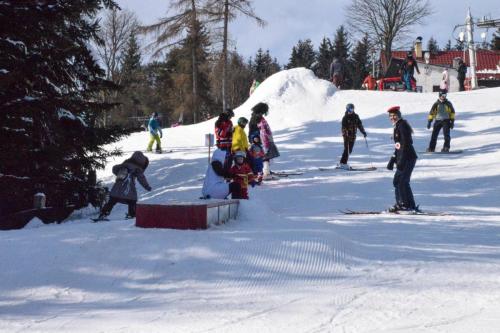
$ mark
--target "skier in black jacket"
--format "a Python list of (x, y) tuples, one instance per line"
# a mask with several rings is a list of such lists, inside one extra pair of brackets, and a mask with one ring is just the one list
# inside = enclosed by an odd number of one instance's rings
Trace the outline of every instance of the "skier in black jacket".
[(411, 175), (416, 163), (417, 155), (413, 146), (412, 134), (413, 130), (407, 121), (402, 118), (399, 106), (395, 106), (388, 109), (389, 117), (394, 127), (393, 136), (395, 144), (395, 151), (388, 164), (387, 168), (392, 171), (395, 163), (398, 166), (393, 180), (393, 184), (395, 189), (396, 204), (388, 210), (393, 211), (407, 210), (410, 211), (417, 209), (410, 185), (410, 181)]
[(352, 152), (356, 139), (357, 130), (359, 129), (365, 138), (367, 136), (366, 132), (358, 115), (354, 111), (355, 107), (352, 103), (346, 104), (346, 111), (344, 116), (342, 120), (342, 133), (344, 144), (344, 150), (340, 161), (339, 168), (346, 169), (351, 169), (347, 163), (349, 156)]

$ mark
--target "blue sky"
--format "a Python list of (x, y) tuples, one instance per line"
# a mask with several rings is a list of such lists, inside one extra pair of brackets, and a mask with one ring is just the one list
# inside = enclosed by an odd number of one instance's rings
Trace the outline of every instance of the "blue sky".
[[(247, 58), (254, 56), (258, 48), (269, 49), (272, 56), (277, 58), (282, 65), (287, 63), (293, 46), (301, 39), (311, 39), (316, 49), (324, 36), (328, 37), (333, 39), (336, 29), (342, 24), (346, 25), (345, 8), (352, 0), (307, 0), (303, 1), (287, 0), (253, 0), (256, 14), (268, 22), (267, 26), (263, 28), (258, 26), (250, 20), (242, 17), (238, 18), (230, 24), (230, 35), (233, 40), (233, 47), (237, 48), (238, 52)], [(452, 31), (455, 25), (464, 23), (467, 11), (470, 5), (472, 14), (476, 18), (487, 16), (494, 18), (500, 18), (500, 6), (497, 0), (435, 0), (430, 2), (435, 13), (426, 20), (425, 24), (413, 28), (415, 39), (418, 35), (423, 37), (424, 47), (431, 36), (437, 40), (440, 47), (444, 47), (448, 39), (453, 39)], [(166, 15), (169, 1), (159, 0), (116, 0), (119, 5), (136, 13), (141, 23), (146, 24), (154, 23), (159, 18)], [(487, 30), (476, 30), (475, 39), (479, 41), (481, 32)], [(490, 41), (493, 32), (490, 28), (486, 40)], [(409, 46), (414, 38), (410, 38), (406, 46)]]

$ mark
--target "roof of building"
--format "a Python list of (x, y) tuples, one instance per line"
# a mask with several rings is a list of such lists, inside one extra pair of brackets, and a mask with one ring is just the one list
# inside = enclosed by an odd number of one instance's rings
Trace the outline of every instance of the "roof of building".
[[(476, 75), (480, 78), (493, 78), (500, 79), (500, 51), (484, 50), (481, 49), (476, 51)], [(434, 65), (451, 67), (453, 64), (453, 59), (458, 58), (464, 59), (466, 66), (470, 66), (469, 57), (469, 51), (439, 51), (430, 55), (429, 64)], [(398, 59), (405, 59), (409, 51), (392, 51), (392, 57)], [(415, 52), (413, 52), (415, 60), (420, 63), (425, 63), (424, 57), (416, 58)], [(489, 73), (485, 73), (487, 71), (492, 71)], [(482, 71), (483, 73), (478, 73)]]

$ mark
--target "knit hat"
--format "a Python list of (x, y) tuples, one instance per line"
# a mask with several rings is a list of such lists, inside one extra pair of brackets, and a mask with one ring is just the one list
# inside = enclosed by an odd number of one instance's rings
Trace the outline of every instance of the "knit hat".
[(392, 107), (391, 107), (386, 111), (390, 114), (396, 114), (399, 118), (403, 117), (401, 115), (400, 106), (394, 106)]

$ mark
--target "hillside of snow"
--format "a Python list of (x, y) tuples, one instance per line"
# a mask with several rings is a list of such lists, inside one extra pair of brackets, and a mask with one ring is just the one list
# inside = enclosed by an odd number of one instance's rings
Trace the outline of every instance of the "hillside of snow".
[[(133, 220), (123, 220), (127, 206), (117, 204), (111, 215), (111, 221), (94, 224), (89, 219), (98, 213), (90, 208), (75, 212), (67, 222), (59, 225), (43, 225), (34, 221), (24, 230), (0, 232), (0, 332), (455, 332), (500, 332), (500, 131), (500, 88), (448, 94), (456, 110), (456, 120), (451, 143), (452, 150), (463, 149), (463, 154), (449, 155), (419, 154), (411, 183), (417, 204), (424, 210), (448, 213), (442, 216), (344, 215), (339, 210), (383, 210), (394, 203), (393, 172), (384, 169), (393, 151), (392, 130), (386, 111), (389, 106), (400, 105), (403, 115), (413, 127), (415, 148), (421, 152), (427, 147), (432, 131), (426, 129), (428, 111), (438, 94), (367, 91), (337, 91), (330, 83), (316, 78), (311, 71), (299, 68), (278, 73), (267, 79), (246, 102), (235, 110), (236, 117), (250, 117), (251, 107), (262, 100), (270, 105), (268, 119), (281, 155), (270, 164), (273, 170), (303, 170), (303, 174), (265, 183), (249, 190), (250, 200), (242, 202), (238, 219), (205, 231), (154, 230), (136, 228)], [(195, 125), (164, 129), (162, 142), (167, 154), (149, 154), (150, 165), (145, 174), (154, 190), (146, 193), (138, 184), (140, 202), (155, 203), (198, 200), (207, 164), (207, 148), (203, 146), (205, 133), (212, 133), (215, 119)], [(338, 164), (343, 148), (340, 123), (347, 103), (354, 103), (368, 134), (366, 142), (359, 136), (349, 161), (352, 166), (377, 166), (374, 172), (319, 171), (318, 167), (329, 167)], [(111, 168), (136, 150), (145, 150), (149, 135), (145, 132), (134, 134), (109, 148), (121, 147), (126, 155), (111, 161), (98, 177), (104, 182), (112, 182)], [(441, 133), (437, 148), (441, 148), (443, 141)]]

